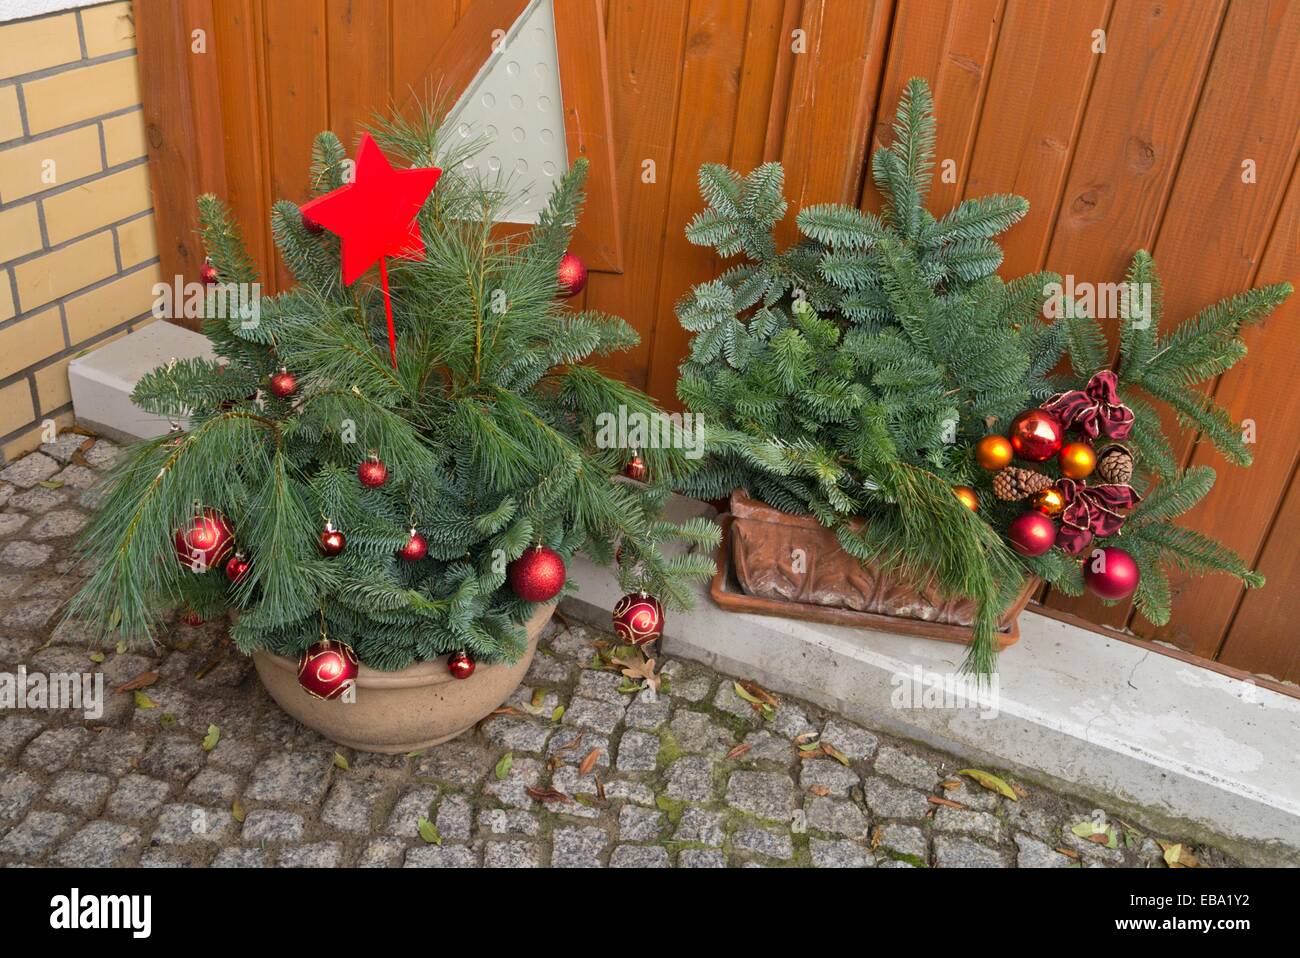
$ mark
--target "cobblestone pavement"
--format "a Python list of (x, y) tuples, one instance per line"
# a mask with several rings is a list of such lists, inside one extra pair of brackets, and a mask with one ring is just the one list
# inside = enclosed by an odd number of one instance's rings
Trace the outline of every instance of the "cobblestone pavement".
[[(191, 866), (584, 866), (1051, 867), (1164, 866), (1159, 840), (1079, 801), (1009, 778), (1025, 794), (1013, 802), (956, 774), (964, 762), (850, 723), (813, 706), (785, 698), (766, 720), (738, 695), (732, 678), (687, 661), (668, 660), (662, 693), (624, 693), (622, 676), (591, 667), (603, 633), (554, 620), (511, 707), (455, 741), (408, 756), (377, 756), (338, 747), (280, 712), (218, 623), (173, 627), (157, 655), (89, 649), (76, 623), (59, 625), (61, 606), (82, 581), (69, 553), (117, 447), (69, 433), (0, 472), (0, 673), (104, 671), (108, 701), (102, 718), (87, 722), (80, 713), (0, 709), (0, 864)], [(1114, 829), (1113, 848), (1076, 836), (1072, 826), (1095, 820)], [(161, 674), (142, 699), (111, 689), (150, 669)], [(803, 758), (799, 744), (829, 742), (845, 761), (821, 752)], [(1202, 864), (1230, 864), (1219, 851), (1191, 848)], [(216, 747), (204, 749), (210, 725), (221, 730)], [(537, 801), (551, 789), (565, 800)]]

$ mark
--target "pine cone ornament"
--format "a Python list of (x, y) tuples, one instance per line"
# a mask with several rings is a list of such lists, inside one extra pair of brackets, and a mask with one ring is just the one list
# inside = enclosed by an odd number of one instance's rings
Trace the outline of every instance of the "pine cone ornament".
[(1005, 501), (1020, 501), (1052, 485), (1054, 481), (1048, 476), (1033, 470), (1017, 467), (1006, 467), (998, 472), (993, 479), (994, 492), (998, 499)]
[(1133, 476), (1134, 468), (1134, 458), (1128, 450), (1120, 446), (1110, 446), (1102, 452), (1098, 458), (1096, 473), (1105, 483), (1124, 485), (1130, 484)]

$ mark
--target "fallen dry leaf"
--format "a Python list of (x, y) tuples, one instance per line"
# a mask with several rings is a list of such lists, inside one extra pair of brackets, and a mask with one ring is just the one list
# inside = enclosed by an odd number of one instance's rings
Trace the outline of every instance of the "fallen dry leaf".
[(965, 810), (966, 806), (954, 801), (944, 798), (936, 796), (927, 796), (927, 801), (933, 804), (959, 810)]
[(821, 743), (821, 751), (826, 755), (834, 759), (847, 767), (850, 763), (848, 757), (836, 748), (830, 743), (823, 740)]
[(496, 715), (512, 715), (517, 716), (522, 714), (517, 709), (511, 706), (502, 706), (493, 710), (491, 714)]
[(594, 767), (601, 753), (601, 748), (592, 748), (582, 761), (579, 767), (580, 775), (584, 776), (590, 773)]
[(1055, 851), (1072, 859), (1078, 860), (1080, 856), (1078, 852), (1064, 847), (1057, 847)]
[(573, 739), (559, 746), (555, 747), (554, 752), (561, 753), (576, 749), (581, 742), (585, 734), (585, 730), (580, 730)]
[(118, 693), (124, 693), (148, 687), (157, 682), (160, 674), (156, 671), (146, 671), (134, 677), (114, 690)]
[(874, 850), (879, 846), (883, 839), (883, 828), (879, 825), (877, 825), (872, 828), (870, 835), (870, 847)]
[(778, 707), (779, 703), (778, 699), (757, 683), (751, 680), (743, 680), (738, 683), (742, 688), (752, 696), (761, 702), (774, 708)]
[(741, 743), (732, 748), (726, 755), (727, 760), (735, 759), (749, 752), (752, 748), (752, 743)]
[(945, 790), (952, 790), (964, 788), (964, 784), (961, 780), (955, 779), (949, 779), (940, 783), (940, 787)]
[(604, 786), (599, 776), (595, 776), (595, 782), (596, 790), (598, 799), (603, 802), (606, 798)]
[(830, 788), (823, 784), (816, 784), (809, 787), (808, 791), (819, 797), (824, 797), (830, 794)]
[(793, 740), (794, 743), (801, 746), (814, 740), (818, 737), (820, 733), (816, 731), (809, 731), (797, 735)]
[(1006, 781), (995, 775), (979, 769), (962, 769), (957, 774), (969, 777), (985, 788), (1003, 795), (1013, 801), (1019, 801), (1019, 796)]
[(571, 800), (569, 796), (555, 789), (550, 787), (543, 789), (530, 786), (526, 786), (525, 790), (527, 795), (536, 801), (543, 803), (558, 802), (567, 802)]
[(621, 674), (628, 678), (644, 680), (656, 693), (661, 689), (662, 677), (654, 672), (655, 660), (647, 658), (642, 654), (640, 661), (619, 657), (613, 659), (614, 663), (621, 667)]

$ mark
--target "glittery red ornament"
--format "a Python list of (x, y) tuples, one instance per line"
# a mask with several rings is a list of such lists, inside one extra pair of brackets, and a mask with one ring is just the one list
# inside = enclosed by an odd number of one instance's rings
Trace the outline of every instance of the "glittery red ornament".
[(565, 298), (570, 298), (578, 294), (585, 288), (588, 272), (585, 264), (577, 255), (567, 251), (560, 260), (557, 271), (558, 289), (559, 295)]
[(294, 394), (297, 388), (296, 377), (282, 366), (279, 371), (271, 376), (269, 384), (271, 393), (280, 399), (285, 399)]
[(507, 578), (511, 588), (522, 599), (529, 602), (547, 602), (560, 593), (566, 580), (566, 571), (563, 559), (556, 551), (547, 547), (538, 546), (527, 550), (522, 555), (507, 566)]
[(333, 528), (332, 523), (327, 521), (325, 528), (319, 535), (319, 547), (322, 554), (328, 557), (333, 557), (342, 553), (346, 546), (346, 539), (343, 533)]
[(359, 663), (352, 649), (345, 644), (328, 640), (323, 640), (307, 648), (300, 658), (298, 669), (298, 682), (305, 691), (318, 698), (329, 700), (339, 697), (351, 687), (357, 675)]
[(372, 452), (358, 467), (358, 478), (362, 485), (371, 488), (377, 488), (383, 486), (388, 477), (388, 469), (376, 453)]
[(199, 511), (185, 528), (178, 530), (174, 537), (175, 552), (179, 561), (196, 573), (203, 573), (225, 561), (234, 548), (233, 532), (226, 517), (216, 509), (206, 508)]
[(656, 640), (662, 636), (664, 625), (664, 610), (659, 600), (645, 592), (625, 594), (615, 605), (612, 614), (613, 625), (616, 633), (623, 642), (636, 645), (646, 645)]
[(185, 625), (191, 627), (196, 627), (202, 625), (204, 620), (196, 611), (191, 608), (187, 608), (180, 618), (180, 622)]
[(427, 540), (414, 528), (410, 528), (408, 541), (398, 550), (398, 555), (402, 560), (412, 562), (419, 561), (426, 557), (428, 550)]
[(240, 582), (251, 568), (251, 561), (246, 558), (242, 553), (237, 553), (226, 563), (225, 572), (227, 578), (232, 584)]
[(629, 478), (640, 482), (644, 482), (646, 478), (648, 470), (645, 462), (639, 454), (634, 453), (625, 466), (623, 471), (623, 475)]
[(219, 281), (219, 275), (216, 269), (211, 263), (205, 262), (201, 267), (199, 272), (200, 280), (206, 285), (216, 285)]
[(447, 667), (452, 677), (459, 680), (468, 679), (474, 672), (476, 665), (475, 661), (464, 651), (459, 651), (449, 656)]
[(1052, 520), (1040, 512), (1032, 510), (1019, 515), (1008, 527), (1007, 536), (1013, 549), (1024, 556), (1039, 556), (1050, 550), (1055, 543), (1057, 532)]
[(1124, 550), (1114, 546), (1094, 550), (1084, 561), (1083, 574), (1087, 588), (1102, 599), (1115, 600), (1126, 598), (1137, 588), (1140, 576), (1136, 561)]
[(1021, 413), (1011, 423), (1009, 439), (1016, 456), (1025, 461), (1036, 462), (1045, 461), (1058, 453), (1062, 446), (1064, 431), (1060, 422), (1052, 414), (1040, 409), (1031, 409)]

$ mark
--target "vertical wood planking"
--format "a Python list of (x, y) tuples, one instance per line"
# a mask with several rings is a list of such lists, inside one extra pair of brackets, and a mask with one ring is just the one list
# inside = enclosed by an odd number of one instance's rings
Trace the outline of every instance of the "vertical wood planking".
[(387, 110), (389, 105), (390, 33), (388, 0), (326, 0), (325, 20), (328, 58), (327, 62), (329, 127), (350, 151), (354, 148), (364, 125), (370, 122), (376, 112)]
[(788, 48), (782, 27), (786, 5), (785, 0), (750, 0), (749, 17), (746, 31), (737, 108), (737, 121), (728, 164), (746, 174), (766, 160), (765, 151), (768, 137), (767, 120), (783, 48)]
[[(309, 197), (308, 183), (312, 142), (316, 134), (328, 127), (328, 90), (324, 0), (262, 0), (266, 73), (265, 97), (267, 102), (270, 185), (272, 197), (302, 203)], [(286, 288), (293, 282), (290, 274), (277, 256), (277, 274), (280, 288)]]
[(220, 49), (237, 49), (245, 52), (243, 57), (219, 56), (217, 62), (221, 94), (220, 113), (227, 177), (223, 198), (230, 207), (264, 284), (273, 282), (275, 275), (275, 253), (269, 226), (269, 163), (266, 148), (266, 102), (262, 92), (264, 83), (263, 34), (258, 0), (224, 0), (214, 5), (215, 39)]
[[(867, 150), (867, 162), (877, 147), (893, 142), (892, 124), (902, 90), (912, 77), (921, 77), (929, 83), (934, 95), (936, 119), (936, 168), (926, 207), (939, 216), (959, 203), (972, 154), (983, 101), (988, 86), (1005, 0), (899, 0), (894, 18), (886, 69), (872, 143)], [(882, 199), (869, 178), (864, 178), (860, 208), (878, 213)], [(942, 164), (948, 159), (955, 163), (955, 176), (945, 180)]]
[[(806, 34), (807, 52), (796, 55), (781, 156), (785, 169), (785, 190), (793, 213), (808, 205), (829, 202), (856, 204), (860, 192), (868, 138), (872, 130), (894, 0), (873, 0), (871, 4), (845, 3), (840, 0), (808, 0), (799, 24)], [(776, 231), (782, 243), (797, 241), (798, 233), (791, 214)]]
[[(609, 76), (614, 122), (613, 134), (616, 160), (614, 186), (620, 204), (625, 270), (621, 275), (591, 273), (586, 295), (589, 306), (626, 319), (642, 337), (638, 348), (607, 357), (602, 366), (640, 387), (646, 382), (663, 244), (668, 230), (677, 228), (666, 220), (672, 176), (673, 137), (677, 118), (681, 60), (689, 11), (688, 0), (665, 0), (648, 9), (638, 0), (611, 0), (609, 24)], [(653, 162), (653, 180), (646, 183), (644, 161)]]
[[(1160, 0), (1141, 0), (1117, 6), (1107, 31), (1107, 52), (1101, 59), (1046, 261), (1048, 270), (1072, 274), (1081, 282), (1117, 282), (1121, 280), (1135, 251), (1151, 247), (1191, 128), (1192, 116), (1205, 79), (1226, 3), (1169, 4)], [(1127, 602), (1108, 606), (1089, 594), (1076, 598), (1052, 591), (1046, 604), (1116, 628), (1123, 628), (1129, 615)], [(1112, 318), (1103, 323), (1113, 347), (1118, 341), (1116, 321)]]
[(687, 339), (673, 312), (673, 304), (688, 291), (689, 287), (713, 274), (716, 266), (711, 250), (688, 244), (681, 230), (702, 205), (697, 186), (697, 170), (703, 162), (727, 162), (734, 132), (747, 4), (692, 0), (681, 68), (681, 93), (673, 152), (667, 224), (660, 280), (652, 320), (652, 347), (647, 386), (653, 396), (676, 409), (677, 368), (686, 351)]
[[(1273, 1), (1230, 6), (1154, 252), (1164, 281), (1166, 330), (1172, 329), (1210, 303), (1265, 280), (1260, 267), (1292, 177), (1300, 141), (1300, 6)], [(1300, 408), (1277, 399), (1294, 389), (1296, 366), (1294, 342), (1285, 329), (1293, 304), (1280, 318), (1246, 334), (1253, 355), (1214, 386), (1217, 399), (1239, 420), (1249, 416), (1258, 422), (1260, 440), (1253, 448), (1255, 463), (1248, 470), (1227, 466), (1208, 448), (1197, 449), (1191, 460), (1219, 464), (1219, 479), (1212, 495), (1182, 521), (1221, 540), (1252, 561), (1289, 480), (1300, 431)], [(1198, 578), (1174, 574), (1173, 618), (1168, 626), (1156, 629), (1138, 615), (1131, 627), (1142, 636), (1167, 640), (1205, 657), (1215, 655), (1239, 594), (1236, 584), (1221, 577)], [(1181, 456), (1191, 455), (1195, 436), (1176, 432), (1172, 415), (1162, 416)], [(1242, 163), (1253, 159), (1257, 181), (1243, 182)]]
[(967, 198), (993, 193), (1015, 193), (1030, 200), (1029, 214), (1001, 238), (1006, 255), (1000, 274), (1010, 276), (1041, 269), (1098, 57), (1092, 50), (1092, 30), (1105, 27), (1110, 0), (1008, 0), (964, 193)]
[(425, 0), (390, 0), (391, 10), (390, 40), (392, 49), (390, 71), (390, 93), (392, 102), (399, 105), (409, 103), (412, 97), (423, 103), (430, 104), (435, 103), (438, 91), (430, 81), (427, 72), (429, 51), (439, 49), (457, 22), (458, 10), (453, 3), (429, 3)]

